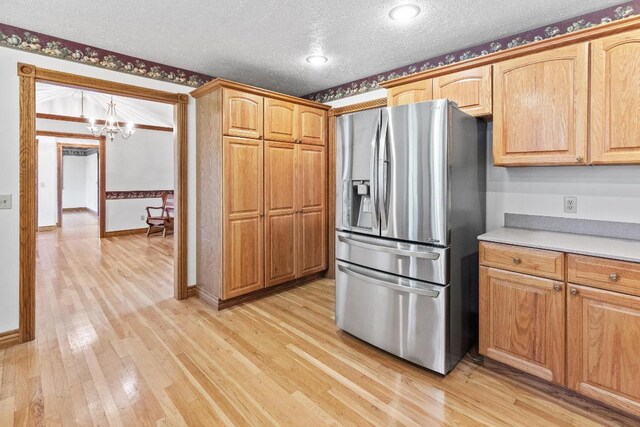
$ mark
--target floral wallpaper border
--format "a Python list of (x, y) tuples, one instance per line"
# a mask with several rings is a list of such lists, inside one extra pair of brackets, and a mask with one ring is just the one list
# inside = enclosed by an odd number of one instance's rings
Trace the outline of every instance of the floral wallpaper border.
[(134, 190), (132, 191), (106, 191), (106, 199), (109, 200), (139, 199), (152, 198), (161, 198), (163, 193), (173, 194), (175, 192), (172, 190)]
[(98, 153), (98, 149), (96, 148), (63, 148), (62, 151), (63, 156), (81, 156), (85, 157), (94, 154)]
[(371, 91), (379, 88), (379, 84), (385, 81), (405, 76), (468, 59), (550, 38), (582, 29), (624, 18), (640, 13), (640, 0), (635, 0), (615, 6), (542, 27), (517, 34), (487, 43), (456, 51), (443, 55), (427, 59), (413, 64), (316, 92), (304, 96), (304, 98), (323, 103)]
[(214, 78), (210, 76), (118, 53), (47, 35), (0, 23), (0, 46), (21, 50), (85, 64), (150, 78), (193, 87), (198, 87)]

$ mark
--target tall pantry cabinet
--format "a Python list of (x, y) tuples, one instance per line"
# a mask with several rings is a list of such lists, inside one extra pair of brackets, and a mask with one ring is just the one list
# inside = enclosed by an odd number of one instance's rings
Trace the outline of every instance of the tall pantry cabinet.
[(220, 79), (216, 79), (191, 93), (196, 98), (197, 120), (197, 292), (202, 299), (219, 308), (230, 305), (241, 296), (254, 293), (273, 286), (294, 282), (327, 269), (327, 167), (326, 144), (328, 107), (321, 104)]

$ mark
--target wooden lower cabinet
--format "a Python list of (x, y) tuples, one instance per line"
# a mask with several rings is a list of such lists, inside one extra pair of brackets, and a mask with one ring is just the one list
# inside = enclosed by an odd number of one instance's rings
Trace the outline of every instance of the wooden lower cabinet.
[(299, 201), (299, 230), (297, 251), (299, 255), (298, 270), (299, 276), (315, 273), (327, 269), (327, 253), (326, 248), (327, 244), (326, 185), (326, 151), (325, 147), (302, 144), (298, 146), (298, 175), (299, 189), (298, 193)]
[(263, 264), (264, 260), (263, 243), (264, 236), (263, 217), (263, 140), (224, 137), (223, 163), (224, 197), (223, 219), (224, 235), (224, 273), (222, 295), (223, 299), (227, 299), (260, 289), (264, 287), (264, 273)]
[(326, 189), (325, 185), (326, 169), (325, 148), (320, 146), (267, 142), (265, 153), (265, 202), (266, 218), (265, 233), (266, 286), (272, 286), (326, 269)]
[(567, 371), (568, 387), (579, 393), (640, 417), (640, 297), (632, 296), (588, 287), (569, 284), (569, 294), (567, 298)]
[(479, 349), (481, 354), (557, 384), (564, 385), (565, 349), (565, 313), (564, 300), (565, 285), (561, 282), (482, 266), (480, 270), (480, 336)]

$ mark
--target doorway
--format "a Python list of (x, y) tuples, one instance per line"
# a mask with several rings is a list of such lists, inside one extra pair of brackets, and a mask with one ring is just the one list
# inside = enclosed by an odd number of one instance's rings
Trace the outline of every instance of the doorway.
[[(20, 211), (20, 315), (19, 326), (20, 342), (35, 340), (35, 312), (37, 205), (37, 154), (36, 133), (36, 82), (41, 82), (79, 88), (117, 95), (165, 103), (173, 105), (174, 183), (175, 214), (174, 231), (174, 277), (173, 296), (177, 299), (183, 299), (187, 297), (187, 150), (187, 111), (188, 95), (167, 92), (40, 68), (22, 63), (17, 65), (20, 82)], [(100, 206), (103, 212), (104, 203)]]

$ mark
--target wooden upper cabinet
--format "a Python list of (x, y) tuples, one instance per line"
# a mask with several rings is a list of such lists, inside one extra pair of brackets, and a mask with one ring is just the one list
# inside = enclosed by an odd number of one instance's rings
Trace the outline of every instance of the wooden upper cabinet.
[(298, 146), (288, 143), (267, 141), (265, 148), (265, 234), (266, 286), (270, 286), (285, 282), (296, 278), (296, 265), (297, 255), (296, 244), (298, 228), (296, 218), (297, 200), (297, 185), (296, 162)]
[(592, 41), (591, 46), (591, 161), (594, 164), (619, 164), (640, 163), (640, 29)]
[(459, 108), (463, 111), (473, 116), (490, 116), (492, 113), (492, 82), (491, 65), (475, 68), (433, 78), (433, 99), (440, 99), (447, 98), (457, 103)]
[(565, 285), (561, 282), (481, 266), (480, 271), (480, 305), (479, 320), (480, 326), (479, 349), (481, 354), (549, 381), (563, 385), (565, 381)]
[(299, 106), (293, 103), (269, 98), (265, 98), (264, 113), (264, 139), (271, 140), (289, 142), (295, 142), (297, 138), (298, 116), (298, 112)]
[(262, 137), (263, 129), (263, 97), (231, 89), (223, 88), (223, 134), (229, 136), (233, 136), (258, 139)]
[(425, 80), (389, 88), (387, 92), (387, 106), (396, 106), (421, 102), (428, 101), (433, 99), (433, 93), (432, 80), (430, 79)]
[(262, 140), (224, 137), (223, 142), (223, 170), (224, 190), (223, 217), (224, 248), (223, 259), (224, 271), (222, 299), (227, 299), (264, 288), (264, 275), (263, 264), (264, 260), (263, 193), (263, 145)]
[(493, 100), (493, 146), (494, 164), (506, 166), (513, 165), (578, 165), (587, 163), (588, 93), (588, 43), (582, 43), (524, 56), (495, 64), (493, 74), (494, 95)]
[(632, 296), (570, 284), (567, 299), (567, 373), (568, 387), (582, 394), (633, 414), (640, 417), (640, 297)]
[(325, 147), (305, 145), (297, 145), (298, 151), (298, 199), (299, 229), (297, 252), (299, 256), (298, 275), (301, 276), (321, 271), (327, 268), (327, 237), (326, 186), (326, 151)]
[(325, 145), (326, 141), (327, 125), (327, 114), (325, 110), (304, 106), (299, 106), (299, 128), (298, 137), (301, 143), (319, 145)]

